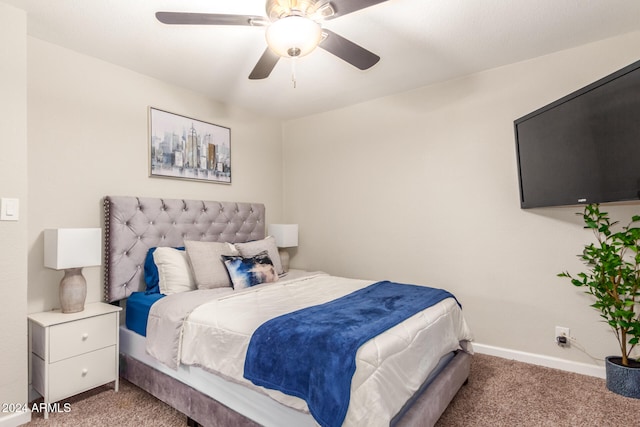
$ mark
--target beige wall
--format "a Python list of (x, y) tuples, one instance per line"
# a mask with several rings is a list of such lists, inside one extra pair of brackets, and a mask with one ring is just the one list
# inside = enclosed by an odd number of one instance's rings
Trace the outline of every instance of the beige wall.
[[(214, 102), (199, 94), (181, 89), (96, 59), (32, 38), (28, 38), (28, 96), (29, 230), (28, 234), (29, 256), (29, 313), (59, 307), (57, 292), (62, 273), (43, 268), (43, 229), (60, 227), (101, 227), (102, 200), (105, 195), (123, 195), (232, 201), (262, 202), (266, 204), (268, 221), (279, 221), (282, 214), (282, 166), (281, 125), (279, 121), (258, 117), (247, 112)], [(233, 184), (228, 185), (148, 177), (148, 105), (231, 128)], [(84, 269), (88, 284), (87, 302), (102, 299), (101, 267)]]
[[(555, 275), (564, 269), (575, 271), (582, 266), (575, 256), (591, 236), (581, 228), (575, 207), (520, 210), (513, 126), (514, 120), (638, 59), (639, 32), (401, 94), (288, 122), (284, 126), (285, 220), (300, 223), (300, 245), (291, 265), (295, 267), (318, 269), (345, 276), (423, 283), (452, 290), (459, 297), (478, 343), (587, 363), (593, 360), (575, 348), (563, 350), (554, 343), (554, 326), (567, 326), (590, 354), (600, 358), (617, 351), (616, 339), (599, 320), (598, 312), (589, 307), (589, 298)], [(625, 215), (640, 211), (639, 207), (610, 207), (612, 213)]]
[[(27, 90), (26, 71), (27, 67), (26, 46), (26, 14), (22, 11), (0, 3), (0, 127), (2, 134), (0, 141), (0, 197), (19, 198), (22, 214), (17, 222), (0, 222), (0, 296), (2, 307), (0, 314), (0, 340), (1, 344), (0, 359), (0, 403), (25, 403), (27, 398), (27, 219), (25, 212), (27, 208)], [(14, 425), (26, 419), (16, 414), (0, 413), (0, 425)]]

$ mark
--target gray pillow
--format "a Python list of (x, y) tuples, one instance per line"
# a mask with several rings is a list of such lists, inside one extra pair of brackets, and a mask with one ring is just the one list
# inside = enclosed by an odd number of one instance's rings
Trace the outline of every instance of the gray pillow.
[(243, 243), (236, 243), (235, 246), (239, 252), (244, 257), (252, 257), (266, 250), (271, 260), (278, 275), (282, 275), (284, 273), (279, 254), (274, 237), (269, 236), (264, 239), (260, 240)]
[(230, 256), (239, 255), (236, 249), (231, 243), (219, 242), (184, 241), (186, 251), (192, 270), (195, 283), (198, 289), (209, 289), (223, 287), (231, 287), (232, 285), (225, 266), (222, 260), (222, 255)]

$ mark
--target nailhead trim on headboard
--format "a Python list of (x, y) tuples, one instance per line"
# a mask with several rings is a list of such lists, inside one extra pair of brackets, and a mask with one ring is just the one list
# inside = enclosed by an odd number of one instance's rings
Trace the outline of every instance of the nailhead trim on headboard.
[(104, 277), (105, 300), (109, 302), (117, 301), (128, 297), (132, 292), (144, 290), (144, 261), (149, 248), (163, 246), (175, 247), (184, 245), (184, 240), (221, 241), (236, 243), (261, 239), (265, 237), (265, 205), (257, 203), (220, 202), (210, 201), (132, 197), (126, 196), (107, 196), (104, 200), (104, 238), (105, 242), (104, 259), (105, 272)]
[(103, 201), (104, 219), (104, 225), (103, 236), (104, 242), (103, 249), (104, 247), (103, 256), (104, 260), (103, 264), (105, 269), (103, 277), (103, 281), (104, 301), (110, 301), (109, 296), (109, 258), (109, 250), (110, 222), (110, 202), (107, 196)]

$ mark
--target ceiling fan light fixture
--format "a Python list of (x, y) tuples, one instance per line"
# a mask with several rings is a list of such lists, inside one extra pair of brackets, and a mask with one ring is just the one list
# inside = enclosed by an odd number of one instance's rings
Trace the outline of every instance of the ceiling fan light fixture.
[(322, 38), (322, 30), (320, 25), (313, 20), (302, 16), (292, 15), (281, 18), (273, 23), (266, 29), (266, 38), (269, 48), (275, 53), (283, 57), (299, 57), (304, 56), (313, 51), (318, 45)]

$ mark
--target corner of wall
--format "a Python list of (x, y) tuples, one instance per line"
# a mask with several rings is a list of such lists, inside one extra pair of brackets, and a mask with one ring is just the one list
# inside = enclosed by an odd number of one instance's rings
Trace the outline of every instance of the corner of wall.
[[(20, 219), (16, 221), (0, 221), (0, 272), (0, 299), (3, 303), (3, 307), (0, 311), (0, 341), (3, 345), (2, 366), (0, 373), (0, 403), (27, 403), (28, 370), (27, 361), (28, 350), (27, 341), (27, 223), (26, 219), (27, 181), (27, 85), (26, 12), (0, 2), (0, 94), (0, 127), (3, 133), (0, 161), (0, 197), (17, 198), (20, 202)], [(18, 425), (30, 418), (30, 413), (14, 412), (0, 417), (0, 425)]]

